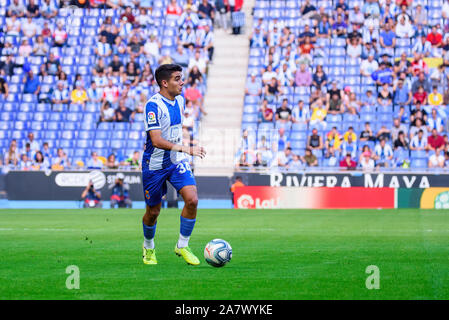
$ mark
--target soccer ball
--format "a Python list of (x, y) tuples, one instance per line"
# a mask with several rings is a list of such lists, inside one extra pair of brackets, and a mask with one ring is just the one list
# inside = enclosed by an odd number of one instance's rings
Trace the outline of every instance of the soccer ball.
[(206, 262), (215, 267), (222, 267), (231, 260), (232, 256), (232, 249), (228, 242), (224, 240), (220, 239), (214, 239), (209, 242), (206, 246), (204, 251), (204, 255)]

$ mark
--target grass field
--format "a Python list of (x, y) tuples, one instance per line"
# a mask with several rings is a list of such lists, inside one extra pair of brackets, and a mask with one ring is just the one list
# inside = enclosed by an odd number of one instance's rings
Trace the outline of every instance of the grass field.
[[(416, 210), (278, 210), (268, 211), (200, 210), (190, 244), (194, 252), (201, 257), (202, 265), (195, 267), (187, 265), (173, 253), (179, 230), (179, 210), (164, 210), (159, 218), (156, 236), (158, 266), (144, 265), (141, 260), (142, 230), (141, 223), (142, 210), (0, 210), (0, 299), (449, 299), (449, 212)], [(213, 268), (203, 260), (203, 250), (206, 243), (213, 238), (224, 238), (233, 246), (233, 260), (223, 268)], [(80, 271), (80, 290), (66, 289), (66, 268), (70, 265), (77, 265)], [(368, 265), (376, 265), (380, 272), (380, 290), (368, 290), (364, 283), (370, 274), (364, 273)]]

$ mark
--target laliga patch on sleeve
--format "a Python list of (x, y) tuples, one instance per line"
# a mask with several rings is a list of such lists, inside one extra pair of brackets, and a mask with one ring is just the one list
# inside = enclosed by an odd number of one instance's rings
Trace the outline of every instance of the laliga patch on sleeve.
[(149, 113), (148, 111), (147, 120), (149, 125), (154, 124), (156, 124), (156, 116), (154, 112), (150, 111)]

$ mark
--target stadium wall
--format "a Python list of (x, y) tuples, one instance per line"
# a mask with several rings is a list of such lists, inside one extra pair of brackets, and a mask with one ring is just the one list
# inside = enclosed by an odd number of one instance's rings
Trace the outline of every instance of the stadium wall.
[[(234, 197), (234, 208), (305, 208), (309, 209), (338, 208), (429, 208), (449, 209), (449, 174), (417, 173), (383, 173), (329, 172), (327, 173), (301, 173), (297, 174), (285, 173), (260, 174), (256, 173), (239, 173), (247, 187), (237, 188)], [(96, 189), (101, 191), (103, 200), (109, 200), (118, 171), (94, 171), (36, 171), (32, 172), (12, 171), (0, 176), (9, 207), (34, 207), (33, 201), (47, 207), (63, 207), (67, 205), (78, 207), (81, 193), (89, 180), (93, 181)], [(231, 195), (229, 188), (233, 179), (226, 177), (207, 177), (199, 176), (197, 180), (200, 202), (209, 208), (231, 208)], [(141, 172), (122, 172), (129, 187), (131, 199), (136, 202), (137, 207), (145, 207), (142, 193)], [(178, 206), (182, 206), (182, 201), (178, 201)]]
[[(103, 200), (109, 200), (116, 177), (119, 171), (106, 171), (94, 170), (92, 171), (50, 171), (46, 172), (42, 171), (27, 172), (21, 171), (10, 171), (4, 176), (7, 196), (7, 200), (48, 200), (52, 201), (71, 200), (80, 200), (82, 192), (91, 179), (95, 189), (101, 192)], [(229, 190), (230, 179), (227, 177), (196, 177), (200, 199), (231, 200), (231, 194)], [(134, 201), (144, 201), (142, 189), (141, 173), (137, 171), (133, 172), (126, 172), (120, 171), (125, 177), (124, 182), (128, 184), (130, 197)]]
[(234, 195), (234, 208), (287, 208), (330, 209), (391, 208), (449, 209), (449, 173), (365, 173), (361, 172), (293, 173), (272, 173), (268, 174), (254, 173), (241, 173), (235, 174), (241, 176), (243, 181), (248, 186), (237, 189)]
[(421, 173), (367, 173), (355, 171), (349, 172), (345, 172), (321, 172), (291, 173), (282, 173), (278, 172), (272, 173), (249, 173), (241, 172), (234, 174), (241, 177), (245, 185), (252, 186), (291, 187), (330, 187), (328, 188), (340, 187), (347, 188), (352, 187), (381, 188), (385, 187), (398, 189), (399, 188), (411, 189), (414, 188), (422, 189), (434, 187), (449, 187), (449, 172)]
[(234, 194), (234, 208), (243, 209), (382, 209), (405, 208), (438, 209), (449, 209), (449, 188), (432, 188), (422, 189), (390, 188), (386, 187), (380, 188), (351, 187), (347, 188), (339, 187), (297, 187), (246, 186), (237, 188)]

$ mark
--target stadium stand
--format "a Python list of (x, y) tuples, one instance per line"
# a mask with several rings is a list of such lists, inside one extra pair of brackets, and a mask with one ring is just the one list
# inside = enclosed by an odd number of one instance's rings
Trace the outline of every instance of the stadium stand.
[(325, 170), (343, 168), (414, 170), (449, 167), (449, 145), (447, 137), (449, 93), (448, 85), (449, 47), (449, 0), (335, 0), (331, 1), (299, 0), (274, 1), (255, 0), (254, 21), (250, 42), (248, 76), (242, 121), (242, 137), (239, 151), (236, 156), (236, 170), (264, 169), (295, 171), (315, 167)]
[(214, 10), (201, 2), (188, 0), (174, 1), (165, 0), (137, 1), (70, 1), (40, 0), (31, 1), (19, 0), (0, 0), (0, 22), (3, 27), (0, 37), (0, 146), (2, 164), (9, 168), (28, 170), (48, 169), (87, 168), (93, 153), (100, 159), (105, 168), (135, 168), (136, 150), (141, 154), (145, 140), (143, 117), (143, 109), (148, 98), (158, 90), (153, 73), (160, 64), (175, 62), (185, 67), (185, 94), (187, 101), (186, 122), (183, 126), (185, 143), (194, 144), (201, 115), (203, 98), (207, 88), (207, 66), (213, 54), (213, 25), (210, 12)]

